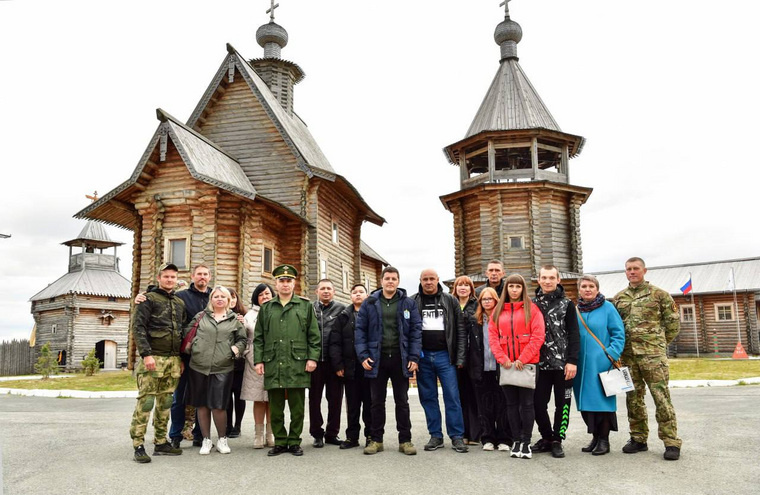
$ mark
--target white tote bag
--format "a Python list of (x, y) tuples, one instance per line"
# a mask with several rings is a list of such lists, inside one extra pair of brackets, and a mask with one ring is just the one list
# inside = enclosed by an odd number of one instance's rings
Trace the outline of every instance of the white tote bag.
[(629, 392), (634, 390), (634, 384), (628, 367), (622, 366), (620, 367), (614, 367), (609, 370), (599, 374), (606, 397)]

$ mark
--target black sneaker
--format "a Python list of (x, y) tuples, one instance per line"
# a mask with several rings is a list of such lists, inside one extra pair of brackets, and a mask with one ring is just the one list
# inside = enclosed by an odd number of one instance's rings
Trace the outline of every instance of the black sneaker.
[(521, 458), (522, 456), (521, 447), (521, 443), (519, 442), (514, 442), (513, 446), (511, 450), (510, 456), (514, 458)]
[(316, 437), (313, 442), (312, 444), (314, 448), (323, 448), (325, 443), (323, 438), (321, 437)]
[(234, 427), (233, 428), (232, 427), (227, 435), (228, 438), (236, 438), (240, 437), (241, 433), (241, 432), (240, 428)]
[(532, 458), (532, 454), (531, 449), (529, 442), (526, 442), (522, 444), (521, 453), (521, 457), (524, 459), (530, 459)]
[(141, 463), (150, 463), (152, 459), (146, 452), (144, 448), (144, 444), (134, 448), (134, 461)]
[(456, 438), (452, 439), (452, 449), (459, 453), (466, 453), (468, 452), (468, 448), (465, 444), (463, 439), (461, 438)]
[(171, 443), (167, 441), (167, 442), (160, 444), (156, 444), (154, 447), (154, 455), (165, 455), (174, 456), (182, 454), (182, 449), (173, 447)]
[(173, 448), (178, 449), (182, 447), (180, 447), (181, 445), (182, 437), (176, 437), (171, 439), (171, 444)]
[(200, 447), (202, 446), (203, 438), (194, 438), (192, 443), (193, 447)]
[(533, 445), (531, 447), (532, 452), (539, 453), (547, 453), (552, 451), (552, 441), (542, 438)]
[(340, 446), (342, 443), (341, 439), (338, 436), (332, 437), (325, 436), (324, 441), (325, 444), (335, 445)]
[(358, 441), (353, 439), (347, 438), (346, 440), (341, 443), (339, 448), (342, 449), (348, 449), (360, 446)]
[(302, 447), (299, 445), (290, 445), (292, 446), (288, 446), (288, 452), (295, 456), (303, 456), (304, 453)]
[(563, 451), (562, 443), (558, 441), (553, 441), (551, 444), (551, 451), (552, 457), (557, 458), (564, 458), (565, 456), (564, 449)]
[(433, 451), (443, 447), (443, 439), (438, 437), (433, 437), (431, 436), (430, 440), (425, 444), (424, 449), (426, 451)]
[(630, 454), (640, 452), (647, 451), (648, 447), (646, 442), (642, 443), (637, 441), (632, 438), (630, 438), (626, 445), (622, 448), (622, 452)]
[(674, 461), (679, 459), (680, 457), (680, 448), (673, 446), (668, 446), (666, 448), (663, 456), (665, 460), (669, 460)]

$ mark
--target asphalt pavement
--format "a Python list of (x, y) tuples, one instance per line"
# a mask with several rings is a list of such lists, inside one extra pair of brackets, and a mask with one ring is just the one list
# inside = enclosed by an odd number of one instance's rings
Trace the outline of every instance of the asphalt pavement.
[[(532, 460), (515, 459), (502, 452), (485, 452), (472, 445), (468, 454), (455, 453), (446, 437), (445, 449), (425, 453), (422, 448), (428, 438), (423, 411), (416, 396), (410, 396), (413, 440), (420, 452), (414, 457), (398, 453), (391, 393), (388, 399), (388, 420), (384, 452), (369, 457), (359, 448), (344, 451), (330, 445), (315, 450), (308, 435), (303, 440), (305, 455), (299, 459), (288, 454), (268, 459), (265, 450), (252, 450), (253, 424), (250, 403), (241, 438), (230, 439), (231, 454), (202, 456), (185, 441), (183, 456), (154, 458), (151, 464), (139, 465), (132, 461), (132, 450), (128, 430), (135, 399), (78, 399), (0, 395), (0, 454), (3, 494), (62, 494), (205, 493), (213, 495), (263, 493), (481, 493), (502, 492), (574, 494), (579, 493), (651, 494), (664, 495), (686, 493), (758, 493), (760, 437), (758, 415), (760, 408), (760, 386), (737, 386), (720, 388), (710, 387), (671, 390), (683, 444), (681, 461), (671, 462), (662, 460), (664, 448), (656, 436), (653, 403), (648, 399), (651, 431), (648, 452), (624, 455), (620, 450), (628, 438), (623, 396), (618, 399), (618, 419), (622, 431), (611, 433), (612, 454), (596, 457), (579, 452), (589, 439), (579, 413), (573, 409), (565, 447), (565, 459), (553, 459), (550, 454), (535, 454)], [(152, 427), (148, 427), (148, 442), (152, 441)]]

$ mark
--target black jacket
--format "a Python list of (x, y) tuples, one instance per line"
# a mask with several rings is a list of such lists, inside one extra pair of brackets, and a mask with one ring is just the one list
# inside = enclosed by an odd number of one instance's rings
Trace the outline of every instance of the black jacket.
[(321, 348), (319, 361), (329, 361), (329, 350), (328, 350), (331, 331), (338, 316), (347, 306), (337, 301), (331, 301), (325, 308), (318, 300), (313, 303), (321, 336)]
[(484, 346), (482, 325), (475, 320), (475, 314), (465, 313), (465, 326), (468, 338), (467, 353), (467, 371), (468, 375), (473, 381), (478, 382), (482, 381), (482, 376), (484, 365)]
[[(490, 286), (488, 281), (487, 280), (485, 284), (480, 286), (475, 289), (475, 298), (479, 297), (480, 294), (485, 288)], [(494, 290), (498, 293), (496, 295), (500, 297), (502, 292), (504, 288), (504, 280), (506, 279), (502, 279), (499, 284)]]
[[(448, 293), (443, 292), (443, 288), (439, 282), (438, 287), (438, 291), (435, 295), (436, 301), (436, 307), (441, 306), (444, 310), (444, 327), (446, 342), (451, 364), (458, 366), (466, 363), (466, 348), (467, 336), (465, 328), (465, 321), (458, 301), (455, 297)], [(422, 315), (422, 288), (420, 284), (419, 292), (411, 297), (415, 302), (420, 315)]]
[(549, 294), (545, 294), (540, 287), (536, 291), (536, 296), (533, 300), (543, 314), (545, 323), (545, 341), (540, 352), (539, 370), (563, 370), (566, 363), (577, 364), (580, 347), (580, 337), (577, 317), (574, 304), (565, 295), (564, 288), (559, 283), (557, 289)]
[(200, 312), (205, 310), (208, 304), (210, 294), (212, 289), (208, 286), (205, 292), (200, 292), (195, 286), (193, 282), (188, 289), (176, 292), (176, 296), (184, 302), (185, 306), (185, 318), (184, 325), (186, 325)]
[(344, 370), (344, 378), (350, 380), (357, 378), (355, 375), (357, 363), (357, 358), (355, 348), (355, 322), (357, 311), (356, 312), (351, 304), (343, 310), (337, 317), (329, 336), (329, 357), (334, 371)]

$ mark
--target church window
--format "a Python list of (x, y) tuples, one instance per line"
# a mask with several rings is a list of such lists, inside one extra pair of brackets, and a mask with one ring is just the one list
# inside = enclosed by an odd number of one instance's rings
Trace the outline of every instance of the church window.
[(693, 304), (684, 305), (680, 305), (680, 310), (681, 322), (688, 323), (693, 323), (695, 320), (695, 308)]
[(512, 250), (517, 250), (524, 249), (524, 238), (521, 236), (509, 236), (509, 249)]
[(110, 296), (108, 298), (108, 302), (116, 302), (116, 297)]
[(716, 303), (715, 306), (716, 321), (733, 321), (735, 320), (733, 304), (724, 304)]
[(264, 246), (263, 250), (262, 265), (262, 272), (264, 273), (271, 274), (273, 267), (273, 249), (268, 246)]
[(320, 279), (324, 279), (328, 278), (327, 271), (327, 260), (324, 258), (320, 257), (319, 262), (319, 272), (320, 276), (319, 277)]
[(52, 324), (51, 327), (51, 332), (52, 334), (56, 334), (57, 328), (57, 324)]
[(189, 256), (188, 247), (188, 238), (171, 238), (167, 240), (167, 247), (165, 257), (166, 262), (175, 264), (180, 270), (185, 270), (188, 266), (188, 260)]
[(344, 265), (343, 264), (342, 271), (342, 278), (343, 288), (344, 292), (349, 292), (350, 290), (350, 277), (348, 268)]
[(331, 235), (332, 241), (335, 245), (339, 243), (339, 236), (338, 225), (336, 222), (332, 222), (332, 231)]

